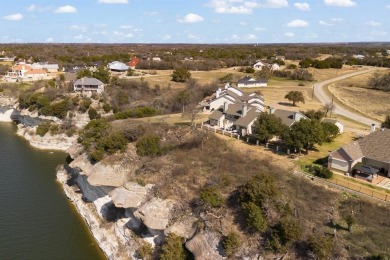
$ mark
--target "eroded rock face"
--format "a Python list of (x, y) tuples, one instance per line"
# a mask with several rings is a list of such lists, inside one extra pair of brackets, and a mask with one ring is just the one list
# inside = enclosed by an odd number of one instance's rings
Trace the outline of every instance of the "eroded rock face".
[(134, 182), (127, 182), (123, 187), (119, 187), (112, 191), (111, 196), (112, 200), (116, 207), (129, 208), (136, 208), (142, 204), (146, 199), (149, 193), (149, 192), (154, 185), (149, 184), (145, 186), (142, 186)]
[(82, 145), (78, 143), (75, 143), (66, 151), (72, 159), (74, 159), (80, 156), (84, 149)]
[(220, 241), (219, 235), (213, 232), (204, 232), (198, 234), (193, 238), (185, 244), (185, 245), (189, 251), (191, 251), (197, 260), (208, 260), (225, 259), (219, 253), (218, 249), (219, 239)]
[(167, 235), (170, 233), (174, 233), (179, 236), (182, 237), (189, 239), (190, 238), (195, 234), (196, 230), (195, 224), (197, 220), (198, 219), (193, 216), (186, 216), (186, 217), (182, 219), (175, 222), (175, 223), (164, 230), (164, 234)]
[(170, 219), (170, 212), (174, 206), (174, 200), (165, 200), (158, 198), (154, 198), (144, 204), (140, 207), (138, 209), (134, 214), (137, 218), (142, 220), (145, 225), (150, 229), (163, 230), (167, 227)]

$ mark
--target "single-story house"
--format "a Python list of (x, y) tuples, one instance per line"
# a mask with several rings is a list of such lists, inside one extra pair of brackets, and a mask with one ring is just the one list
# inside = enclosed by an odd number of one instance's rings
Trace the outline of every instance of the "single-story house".
[(302, 119), (309, 119), (305, 115), (298, 111), (292, 111), (280, 109), (275, 109), (271, 107), (269, 110), (269, 113), (272, 114), (281, 119), (282, 123), (287, 126), (290, 127), (296, 122), (298, 122)]
[(344, 129), (344, 125), (339, 121), (335, 119), (328, 118), (324, 118), (322, 121), (323, 122), (330, 123), (336, 125), (338, 127), (340, 135), (342, 132), (343, 134)]
[(372, 127), (371, 133), (360, 139), (344, 146), (330, 153), (328, 159), (328, 168), (350, 173), (351, 174), (354, 166), (360, 161), (365, 166), (370, 166), (377, 169), (382, 173), (390, 177), (389, 171), (390, 165), (390, 129), (383, 128), (379, 130), (375, 130), (375, 127)]
[(262, 70), (263, 67), (267, 65), (266, 64), (260, 61), (258, 61), (252, 65), (253, 69), (258, 70)]
[(33, 70), (38, 69), (46, 70), (48, 72), (54, 73), (59, 71), (59, 65), (57, 64), (40, 63), (34, 63), (30, 65)]
[(239, 88), (246, 87), (266, 87), (267, 85), (267, 81), (268, 80), (264, 79), (257, 80), (249, 76), (245, 76), (245, 77), (239, 80), (238, 79), (237, 85)]
[(280, 66), (277, 64), (275, 63), (271, 65), (270, 68), (271, 71), (276, 71), (280, 70)]
[(128, 67), (127, 65), (123, 63), (118, 61), (113, 61), (115, 62), (112, 62), (107, 65), (108, 69), (114, 72), (124, 72), (128, 70), (129, 69), (129, 65)]
[(95, 92), (98, 94), (102, 93), (104, 90), (104, 84), (99, 80), (95, 78), (92, 78), (84, 77), (80, 79), (79, 79), (74, 82), (74, 91), (77, 92)]

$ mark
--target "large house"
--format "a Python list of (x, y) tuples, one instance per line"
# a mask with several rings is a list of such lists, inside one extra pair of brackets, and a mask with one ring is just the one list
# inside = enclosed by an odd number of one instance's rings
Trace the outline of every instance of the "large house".
[(356, 169), (359, 173), (360, 177), (364, 176), (368, 181), (373, 182), (376, 173), (382, 173), (390, 177), (389, 171), (390, 165), (390, 129), (385, 129), (375, 130), (375, 125), (371, 129), (371, 133), (360, 139), (344, 146), (330, 153), (328, 160), (328, 168), (334, 169), (352, 174), (353, 167), (359, 162), (363, 165)]
[(34, 81), (47, 79), (50, 79), (46, 70), (33, 68), (30, 64), (23, 63), (19, 63), (12, 66), (11, 71), (12, 72), (8, 72), (6, 76), (4, 76), (4, 80), (8, 82), (13, 82)]
[(255, 92), (250, 93), (246, 93), (239, 89), (229, 84), (226, 84), (224, 89), (219, 89), (212, 95), (203, 100), (199, 105), (203, 112), (212, 112), (216, 110), (225, 104), (247, 103), (248, 105), (253, 106), (257, 108), (261, 111), (264, 111), (264, 100), (263, 96)]
[(46, 70), (47, 72), (54, 73), (59, 71), (59, 65), (57, 64), (40, 63), (34, 63), (30, 65), (33, 70), (37, 69)]
[(92, 78), (84, 77), (80, 79), (79, 79), (74, 82), (74, 91), (76, 92), (91, 93), (96, 92), (94, 93), (101, 94), (104, 90), (104, 84), (99, 80), (95, 78)]
[(258, 70), (262, 70), (263, 67), (267, 65), (266, 64), (260, 61), (257, 61), (256, 63), (252, 65), (253, 69)]
[(129, 69), (129, 65), (128, 67), (127, 65), (123, 63), (118, 61), (114, 61), (114, 62), (109, 63), (107, 66), (110, 71), (117, 72), (125, 72)]
[(267, 81), (268, 80), (264, 79), (257, 80), (249, 76), (245, 76), (245, 77), (239, 80), (238, 79), (237, 86), (240, 88), (245, 88), (262, 87), (266, 87), (267, 85)]
[(299, 122), (302, 119), (309, 119), (305, 115), (298, 111), (291, 111), (287, 110), (270, 108), (269, 111), (270, 114), (274, 114), (276, 117), (280, 118), (283, 124), (289, 127), (291, 127), (295, 122)]
[(140, 58), (136, 57), (133, 57), (130, 62), (129, 61), (127, 65), (133, 70), (135, 70), (136, 67), (140, 62), (141, 61)]

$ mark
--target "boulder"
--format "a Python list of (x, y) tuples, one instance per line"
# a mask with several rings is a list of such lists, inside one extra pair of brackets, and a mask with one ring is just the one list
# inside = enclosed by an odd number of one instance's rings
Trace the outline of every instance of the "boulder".
[(164, 234), (167, 235), (170, 233), (174, 233), (179, 236), (188, 239), (190, 238), (195, 234), (196, 230), (195, 224), (197, 220), (198, 219), (193, 216), (187, 216), (182, 219), (177, 221), (172, 225), (165, 229)]
[(145, 201), (150, 190), (154, 185), (150, 184), (146, 185), (147, 186), (142, 186), (134, 182), (127, 182), (123, 187), (119, 187), (113, 190), (110, 195), (112, 199), (112, 200), (116, 207), (129, 208), (135, 208), (139, 206)]
[(188, 250), (191, 251), (197, 260), (212, 260), (225, 259), (219, 254), (218, 247), (218, 246), (220, 239), (219, 235), (213, 232), (205, 232), (197, 234), (194, 238), (193, 238), (187, 242), (186, 243), (185, 245)]
[(144, 204), (140, 207), (138, 209), (134, 214), (137, 218), (143, 221), (143, 222), (148, 228), (158, 230), (164, 230), (168, 225), (170, 218), (170, 212), (174, 206), (175, 201), (171, 200), (164, 200), (160, 198), (154, 198)]

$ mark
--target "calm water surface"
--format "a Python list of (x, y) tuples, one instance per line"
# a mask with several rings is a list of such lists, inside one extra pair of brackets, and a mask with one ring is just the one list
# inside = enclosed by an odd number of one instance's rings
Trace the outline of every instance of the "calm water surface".
[(105, 257), (90, 234), (85, 224), (63, 193), (61, 186), (56, 182), (55, 171), (56, 166), (64, 162), (66, 154), (62, 152), (53, 152), (40, 150), (32, 148), (23, 138), (16, 136), (16, 126), (12, 123), (0, 123), (0, 259), (104, 259)]

